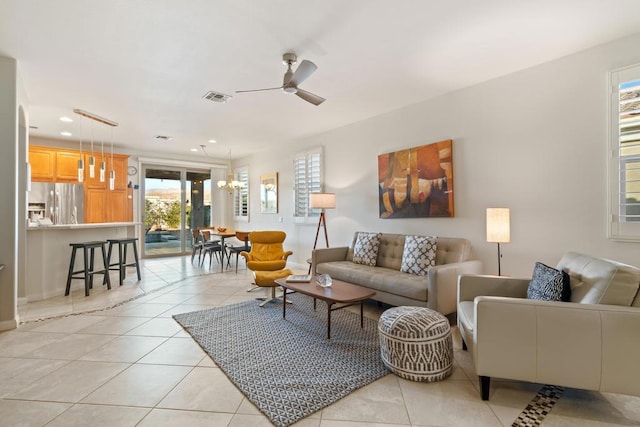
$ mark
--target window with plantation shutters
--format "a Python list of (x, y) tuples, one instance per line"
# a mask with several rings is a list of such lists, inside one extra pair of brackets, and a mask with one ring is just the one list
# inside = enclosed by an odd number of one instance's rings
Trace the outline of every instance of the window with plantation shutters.
[(640, 65), (611, 72), (611, 94), (610, 121), (611, 139), (610, 186), (610, 237), (625, 240), (640, 240)]
[(242, 183), (242, 187), (234, 192), (234, 198), (233, 213), (235, 221), (239, 221), (248, 222), (249, 214), (249, 176), (248, 167), (243, 167), (234, 170), (234, 179)]
[(316, 148), (314, 149), (299, 153), (295, 156), (294, 163), (293, 186), (294, 184), (294, 219), (298, 222), (305, 222), (305, 218), (318, 216), (320, 212), (318, 209), (309, 209), (309, 193), (322, 192), (322, 148)]

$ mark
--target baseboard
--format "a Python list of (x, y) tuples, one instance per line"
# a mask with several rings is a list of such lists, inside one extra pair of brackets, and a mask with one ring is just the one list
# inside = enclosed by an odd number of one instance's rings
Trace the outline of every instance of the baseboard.
[(3, 321), (0, 321), (0, 331), (6, 331), (14, 329), (18, 328), (17, 327), (19, 322), (17, 318), (15, 319)]
[[(29, 296), (25, 298), (25, 303), (35, 302), (55, 297), (59, 296), (64, 295), (64, 289), (60, 290), (61, 289), (52, 289), (45, 292), (33, 293), (29, 295)], [(18, 302), (19, 307), (21, 305), (19, 297)], [(76, 289), (72, 289), (72, 291)]]

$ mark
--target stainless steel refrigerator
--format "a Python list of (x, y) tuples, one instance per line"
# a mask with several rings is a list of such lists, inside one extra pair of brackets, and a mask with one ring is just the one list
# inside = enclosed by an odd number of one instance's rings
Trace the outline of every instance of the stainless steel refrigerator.
[[(32, 212), (31, 206), (44, 207), (44, 210), (39, 211), (40, 216), (51, 220), (53, 224), (80, 224), (84, 222), (84, 187), (80, 184), (50, 183), (38, 183), (32, 183), (28, 199), (30, 208), (29, 211)], [(29, 219), (33, 221), (34, 217)]]

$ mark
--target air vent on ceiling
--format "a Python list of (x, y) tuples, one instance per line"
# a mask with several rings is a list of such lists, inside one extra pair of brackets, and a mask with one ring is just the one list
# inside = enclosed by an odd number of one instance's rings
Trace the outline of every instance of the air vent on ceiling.
[(168, 141), (172, 139), (172, 137), (163, 135), (157, 135), (154, 137), (157, 141), (164, 142)]
[(221, 103), (225, 103), (228, 99), (232, 98), (230, 97), (232, 96), (221, 93), (213, 91), (208, 91), (203, 97), (203, 98), (211, 101)]

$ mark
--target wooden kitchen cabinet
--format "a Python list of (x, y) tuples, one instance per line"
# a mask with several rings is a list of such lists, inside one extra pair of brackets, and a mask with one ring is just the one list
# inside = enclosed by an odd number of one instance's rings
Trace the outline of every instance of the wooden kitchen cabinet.
[[(105, 182), (99, 182), (99, 174), (100, 162), (102, 158), (101, 154), (95, 153), (96, 161), (96, 173), (94, 178), (88, 178), (88, 173), (85, 183), (85, 222), (123, 222), (132, 220), (132, 206), (130, 210), (127, 195), (127, 174), (128, 156), (114, 154), (112, 162), (111, 156), (105, 153), (106, 168), (105, 177)], [(109, 190), (109, 178), (112, 167), (115, 172), (114, 190)], [(94, 212), (102, 206), (101, 212)], [(86, 164), (88, 164), (88, 155), (86, 158)]]
[(94, 178), (89, 178), (89, 161), (90, 153), (85, 155), (85, 185), (91, 188), (103, 188), (108, 189), (110, 172), (112, 168), (115, 172), (115, 182), (114, 189), (125, 190), (128, 182), (127, 178), (128, 156), (124, 155), (113, 155), (113, 162), (110, 154), (104, 153), (105, 165), (105, 181), (100, 183), (100, 165), (103, 158), (101, 153), (94, 152), (95, 162), (95, 174)]
[(114, 190), (94, 188), (85, 188), (85, 223), (115, 222), (125, 222), (133, 220), (132, 194), (130, 199), (128, 188), (121, 190), (116, 189)]
[[(112, 162), (111, 157), (105, 153), (106, 165), (105, 182), (99, 182), (99, 172), (100, 162), (102, 158), (101, 154), (95, 153), (96, 161), (96, 173), (94, 178), (88, 178), (88, 173), (86, 170), (85, 187), (85, 222), (121, 222), (132, 221), (133, 211), (132, 205), (129, 201), (128, 197), (127, 178), (128, 156), (114, 154)], [(114, 191), (109, 189), (109, 179), (111, 168), (115, 171)], [(85, 168), (87, 168), (88, 162), (88, 155), (85, 161)]]
[[(101, 151), (94, 151), (95, 163), (95, 175), (91, 179), (89, 173), (89, 158), (92, 152), (83, 150), (82, 155), (84, 162), (84, 178), (82, 184), (84, 188), (84, 223), (128, 222), (133, 220), (133, 197), (131, 189), (127, 188), (128, 182), (128, 155), (104, 153), (104, 157), (106, 164), (104, 182), (100, 182), (100, 164), (103, 158)], [(78, 161), (80, 157), (80, 151), (52, 147), (31, 145), (29, 149), (29, 161), (31, 165), (32, 182), (53, 182), (78, 183)], [(109, 177), (112, 168), (115, 172), (114, 190), (109, 190)]]
[(126, 222), (128, 217), (127, 212), (127, 193), (126, 188), (123, 190), (107, 190), (107, 215), (106, 222)]
[(31, 180), (34, 182), (53, 182), (55, 179), (55, 175), (56, 153), (48, 148), (44, 147), (31, 146), (29, 149), (29, 162), (31, 166)]
[(107, 221), (107, 201), (106, 192), (102, 189), (89, 188), (85, 187), (84, 198), (84, 223), (101, 223)]
[[(127, 173), (128, 165), (128, 156), (118, 155), (114, 154), (113, 163), (110, 158), (108, 160), (109, 170), (110, 172), (112, 164), (115, 172), (115, 181), (114, 190), (126, 190), (128, 182), (128, 177)], [(107, 173), (107, 178), (109, 176)]]
[(79, 152), (63, 151), (58, 151), (56, 154), (55, 182), (78, 183), (78, 161), (80, 158)]

